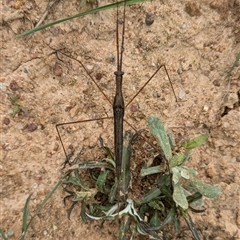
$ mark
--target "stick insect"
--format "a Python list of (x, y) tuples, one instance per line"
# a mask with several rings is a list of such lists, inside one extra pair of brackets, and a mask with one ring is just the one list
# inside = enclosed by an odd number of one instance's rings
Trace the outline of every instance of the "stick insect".
[[(117, 4), (124, 3), (122, 16), (123, 18), (121, 35), (119, 28), (119, 13), (120, 15), (119, 7), (117, 7), (116, 33), (117, 60), (117, 71), (114, 72), (115, 78), (116, 89), (115, 90), (115, 96), (112, 104), (110, 100), (107, 95), (103, 92), (101, 88), (95, 79), (94, 79), (85, 66), (81, 61), (76, 59), (92, 81), (101, 92), (109, 103), (111, 103), (112, 107), (114, 123), (114, 153), (115, 157), (116, 167), (115, 171), (118, 184), (117, 191), (118, 208), (119, 208), (120, 196), (123, 193), (120, 193), (121, 189), (120, 188), (121, 175), (122, 163), (123, 135), (124, 129), (124, 122), (137, 133), (137, 129), (129, 122), (124, 118), (124, 113), (126, 108), (128, 108), (133, 101), (139, 94), (148, 84), (163, 67), (166, 73), (172, 89), (175, 96), (172, 84), (165, 65), (160, 65), (145, 83), (144, 83), (125, 106), (122, 88), (123, 84), (123, 77), (124, 73), (122, 68), (123, 62), (124, 45), (125, 31), (125, 26), (126, 10), (127, 0), (120, 2)], [(60, 133), (59, 128), (65, 125), (75, 124), (80, 122), (83, 123), (95, 121), (102, 120), (112, 119), (112, 117), (103, 117), (105, 118), (90, 119), (78, 121), (57, 124), (56, 127), (60, 140), (66, 156), (67, 156), (67, 152), (63, 143)], [(69, 162), (67, 157), (65, 164)]]

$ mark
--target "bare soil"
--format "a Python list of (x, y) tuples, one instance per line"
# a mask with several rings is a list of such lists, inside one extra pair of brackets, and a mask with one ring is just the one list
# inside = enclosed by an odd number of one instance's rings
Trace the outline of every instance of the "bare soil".
[[(238, 94), (240, 90), (240, 67), (239, 62), (229, 77), (226, 76), (240, 51), (240, 0), (216, 1), (157, 0), (146, 3), (127, 7), (125, 42), (123, 62), (124, 79), (123, 88), (126, 105), (134, 95), (161, 64), (165, 64), (180, 102), (176, 102), (166, 74), (162, 68), (147, 86), (126, 109), (126, 119), (137, 129), (146, 129), (146, 118), (152, 114), (157, 115), (179, 140), (188, 139), (203, 133), (209, 133), (210, 137), (207, 143), (195, 151), (189, 166), (197, 170), (201, 180), (221, 187), (221, 194), (217, 199), (205, 199), (207, 211), (192, 216), (202, 239), (214, 239), (219, 240), (240, 239), (240, 112), (240, 100)], [(30, 205), (32, 213), (63, 174), (62, 167), (65, 157), (55, 127), (57, 123), (112, 116), (111, 102), (115, 91), (114, 71), (116, 71), (116, 10), (110, 10), (65, 22), (23, 38), (16, 38), (17, 35), (35, 26), (40, 20), (46, 9), (47, 1), (21, 0), (16, 1), (8, 0), (1, 3), (1, 80), (0, 84), (1, 110), (1, 214), (0, 225), (3, 230), (14, 233), (9, 239), (18, 239), (21, 232), (22, 209), (29, 194), (33, 193)], [(27, 239), (116, 239), (118, 229), (115, 223), (105, 224), (102, 229), (96, 221), (86, 225), (82, 223), (78, 207), (74, 210), (70, 221), (66, 215), (67, 209), (63, 203), (64, 192), (59, 190), (46, 205), (29, 230)], [(113, 148), (111, 120), (101, 120), (66, 126), (61, 132), (66, 149), (80, 149), (82, 145), (94, 148), (97, 144), (99, 135), (103, 136), (109, 146)], [(48, 14), (43, 23), (75, 14), (83, 10), (80, 1), (59, 1)], [(108, 101), (96, 87), (77, 61), (55, 53), (58, 48), (82, 61), (93, 77), (105, 91)], [(192, 239), (187, 226), (183, 222), (182, 231), (175, 236), (176, 239)], [(22, 108), (13, 118), (14, 104), (9, 98), (9, 93), (19, 97), (18, 103)], [(154, 20), (153, 25), (146, 25), (145, 18), (148, 13), (153, 14)], [(90, 159), (99, 153), (93, 150)], [(108, 1), (101, 1), (102, 6)]]

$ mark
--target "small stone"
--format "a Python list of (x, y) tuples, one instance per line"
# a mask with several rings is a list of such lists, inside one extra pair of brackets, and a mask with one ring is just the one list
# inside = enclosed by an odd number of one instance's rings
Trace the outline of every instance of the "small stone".
[(102, 73), (98, 72), (100, 73), (97, 73), (95, 77), (97, 81), (98, 80), (101, 80), (103, 77)]
[(62, 67), (58, 65), (55, 65), (53, 69), (53, 74), (56, 76), (61, 76), (63, 72)]
[(228, 122), (224, 122), (223, 125), (224, 128), (229, 128), (230, 124)]
[(154, 99), (155, 98), (159, 98), (159, 95), (157, 91), (154, 91), (153, 94)]
[(154, 20), (154, 15), (152, 13), (148, 13), (145, 18), (145, 22), (147, 26), (149, 26), (153, 24)]
[(56, 141), (53, 148), (53, 149), (55, 152), (58, 151), (59, 147), (59, 145)]
[(137, 112), (139, 109), (138, 105), (134, 104), (131, 104), (130, 108), (132, 112)]
[(1, 82), (0, 83), (0, 90), (2, 90), (4, 92), (7, 90), (6, 85)]
[(8, 125), (10, 124), (10, 119), (6, 117), (4, 117), (3, 122), (3, 124)]
[(206, 113), (209, 109), (209, 108), (206, 104), (203, 108), (203, 109)]
[(86, 68), (91, 71), (92, 69), (93, 71), (93, 65), (87, 65)]
[(219, 87), (220, 85), (220, 84), (219, 80), (214, 80), (213, 83), (214, 86)]
[(27, 125), (27, 128), (29, 132), (33, 132), (34, 131), (37, 129), (37, 125), (33, 123), (31, 123)]
[(178, 95), (179, 97), (179, 99), (183, 99), (184, 98), (186, 94), (184, 90), (180, 90)]
[(16, 91), (20, 88), (19, 87), (18, 83), (14, 80), (12, 80), (9, 86), (12, 91)]

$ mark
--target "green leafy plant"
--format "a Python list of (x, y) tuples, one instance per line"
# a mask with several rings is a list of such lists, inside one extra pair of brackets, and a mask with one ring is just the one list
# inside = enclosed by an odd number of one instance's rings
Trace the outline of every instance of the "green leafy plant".
[(11, 102), (12, 106), (12, 114), (14, 118), (17, 114), (23, 113), (27, 113), (27, 109), (21, 105), (19, 101), (19, 97), (15, 94), (10, 93), (9, 92), (8, 97)]
[[(137, 235), (148, 235), (156, 239), (162, 239), (160, 233), (168, 223), (172, 223), (176, 231), (180, 231), (180, 217), (184, 218), (188, 225), (195, 239), (200, 239), (195, 226), (191, 219), (189, 212), (203, 212), (203, 197), (213, 198), (219, 195), (220, 191), (217, 187), (207, 184), (198, 179), (196, 171), (185, 166), (191, 157), (190, 150), (202, 145), (208, 138), (207, 134), (202, 135), (184, 143), (178, 154), (174, 151), (176, 147), (173, 137), (170, 132), (165, 129), (162, 123), (158, 118), (152, 116), (148, 119), (149, 129), (161, 147), (161, 157), (165, 162), (165, 168), (161, 164), (154, 166), (143, 167), (140, 172), (140, 176), (148, 187), (142, 189), (141, 195), (141, 199), (131, 191), (131, 182), (134, 182), (130, 169), (130, 162), (133, 145), (137, 138), (137, 135), (130, 132), (126, 132), (124, 137), (122, 174), (120, 181), (121, 198), (118, 203), (117, 188), (118, 184), (115, 173), (115, 162), (113, 154), (109, 148), (103, 145), (108, 156), (100, 161), (84, 161), (78, 162), (81, 153), (74, 159), (72, 168), (73, 172), (63, 181), (64, 189), (69, 195), (64, 200), (70, 199), (73, 202), (67, 213), (69, 218), (74, 207), (77, 203), (81, 203), (81, 216), (83, 221), (87, 223), (89, 219), (99, 220), (103, 222), (109, 220), (120, 220), (120, 227), (118, 239), (133, 239)], [(88, 176), (86, 181), (86, 172)], [(80, 173), (84, 170), (84, 174)]]

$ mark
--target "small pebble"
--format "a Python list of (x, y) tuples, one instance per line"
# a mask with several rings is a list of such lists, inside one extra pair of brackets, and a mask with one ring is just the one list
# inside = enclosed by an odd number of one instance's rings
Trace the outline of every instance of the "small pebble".
[(27, 128), (29, 132), (33, 132), (34, 131), (37, 129), (37, 125), (33, 123), (31, 123), (27, 125)]
[(153, 97), (156, 98), (160, 97), (159, 96), (158, 92), (156, 91), (153, 92)]
[(183, 99), (184, 98), (186, 94), (184, 90), (180, 90), (178, 95), (179, 97), (179, 99)]
[(213, 83), (213, 85), (219, 87), (220, 85), (220, 84), (219, 80), (214, 80)]
[(0, 83), (0, 90), (2, 90), (4, 92), (7, 90), (6, 85), (4, 85), (1, 81)]
[(61, 76), (63, 72), (62, 67), (58, 65), (55, 65), (53, 68), (53, 74), (56, 76)]
[(137, 112), (139, 108), (138, 107), (136, 104), (131, 104), (130, 108), (132, 112)]
[(206, 113), (209, 109), (209, 108), (206, 104), (203, 108), (203, 109)]
[(154, 20), (154, 15), (152, 13), (148, 13), (145, 18), (145, 22), (147, 26), (149, 26), (153, 24)]
[(14, 80), (12, 80), (9, 86), (12, 91), (16, 91), (20, 88), (19, 87), (18, 83)]
[(6, 117), (4, 117), (3, 122), (3, 124), (8, 125), (10, 124), (10, 119)]
[(97, 81), (98, 80), (101, 80), (103, 77), (102, 73), (97, 73), (95, 77)]
[(88, 70), (92, 70), (93, 69), (93, 65), (87, 65), (86, 67)]

